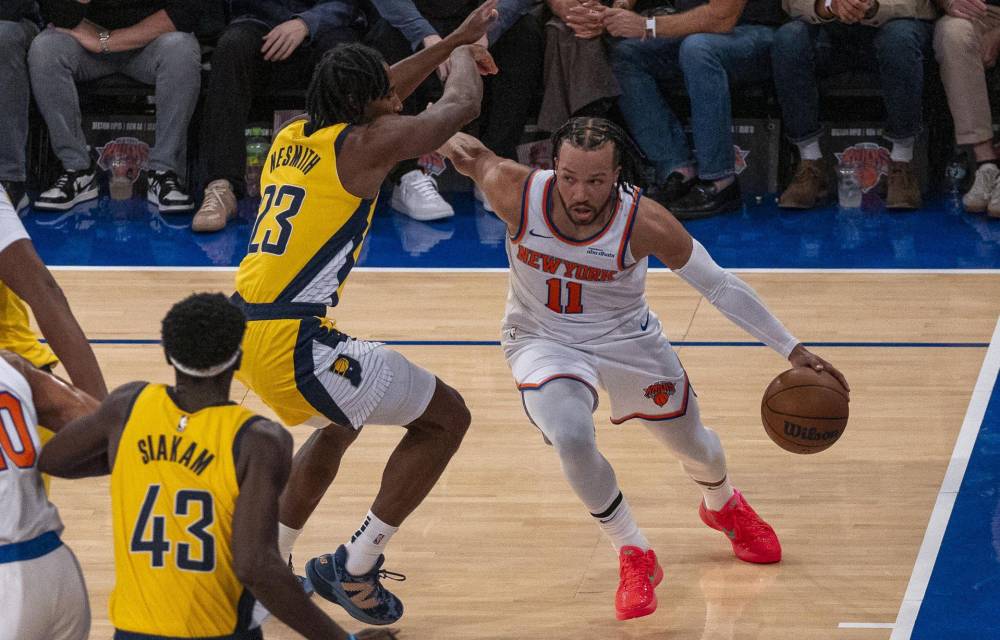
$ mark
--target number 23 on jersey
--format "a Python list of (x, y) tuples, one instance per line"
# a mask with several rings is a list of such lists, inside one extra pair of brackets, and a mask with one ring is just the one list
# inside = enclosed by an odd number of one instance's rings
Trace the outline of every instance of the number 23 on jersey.
[(301, 210), (307, 191), (299, 186), (287, 184), (278, 186), (273, 184), (266, 187), (263, 194), (260, 209), (250, 236), (250, 243), (248, 247), (248, 254), (261, 252), (281, 256), (287, 248), (293, 229), (293, 219)]

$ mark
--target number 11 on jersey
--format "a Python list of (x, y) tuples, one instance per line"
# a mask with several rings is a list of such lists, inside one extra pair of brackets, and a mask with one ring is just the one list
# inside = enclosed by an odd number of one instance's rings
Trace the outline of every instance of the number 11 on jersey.
[(552, 278), (546, 281), (548, 288), (548, 300), (546, 304), (548, 308), (556, 313), (567, 314), (579, 314), (583, 312), (582, 305), (582, 284), (570, 281), (565, 283), (566, 295), (566, 303), (564, 307), (562, 303), (564, 297), (562, 292), (564, 281), (558, 278)]

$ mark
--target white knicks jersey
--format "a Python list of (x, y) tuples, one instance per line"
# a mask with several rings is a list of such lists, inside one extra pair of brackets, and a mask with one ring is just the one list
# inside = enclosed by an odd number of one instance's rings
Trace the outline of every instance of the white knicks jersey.
[(510, 266), (510, 282), (504, 326), (506, 340), (532, 335), (571, 344), (598, 341), (604, 336), (609, 336), (625, 323), (648, 311), (645, 295), (646, 258), (635, 262), (629, 248), (629, 240), (638, 207), (640, 191), (619, 190), (615, 210), (604, 229), (587, 239), (575, 240), (560, 234), (551, 218), (556, 178), (553, 171), (535, 171), (530, 176), (524, 190), (520, 224), (515, 235), (507, 237), (506, 245)]
[(49, 531), (62, 532), (62, 524), (55, 506), (48, 500), (37, 464), (41, 446), (37, 425), (37, 417), (30, 386), (25, 378), (6, 361), (0, 358), (0, 440), (0, 538), (0, 545), (24, 542)]

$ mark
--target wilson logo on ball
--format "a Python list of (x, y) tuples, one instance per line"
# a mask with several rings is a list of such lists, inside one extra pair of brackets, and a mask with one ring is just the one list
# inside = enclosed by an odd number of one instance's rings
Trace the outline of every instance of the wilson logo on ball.
[(653, 384), (645, 388), (644, 393), (645, 397), (652, 400), (657, 406), (662, 407), (666, 405), (672, 395), (676, 393), (676, 388), (674, 382), (662, 381)]
[(838, 437), (841, 431), (837, 430), (825, 431), (821, 432), (814, 427), (807, 428), (801, 425), (790, 422), (786, 420), (784, 423), (784, 431), (785, 435), (802, 440), (807, 440), (820, 441), (834, 439)]

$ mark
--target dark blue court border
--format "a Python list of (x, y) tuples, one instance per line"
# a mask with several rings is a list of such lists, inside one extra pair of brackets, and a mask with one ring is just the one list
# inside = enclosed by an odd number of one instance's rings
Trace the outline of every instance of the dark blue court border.
[[(805, 347), (846, 348), (987, 348), (990, 343), (974, 342), (848, 342), (804, 342)], [(482, 340), (380, 340), (379, 342), (392, 346), (500, 346), (500, 341)], [(677, 341), (670, 344), (677, 347), (764, 347), (763, 343), (751, 341)], [(159, 345), (161, 340), (153, 339), (89, 339), (90, 344), (105, 345)]]
[(964, 475), (911, 636), (911, 640), (981, 640), (1000, 638), (1000, 623), (997, 616), (1000, 611), (1000, 377), (996, 382)]

